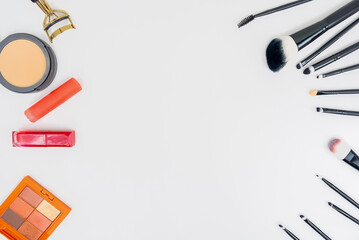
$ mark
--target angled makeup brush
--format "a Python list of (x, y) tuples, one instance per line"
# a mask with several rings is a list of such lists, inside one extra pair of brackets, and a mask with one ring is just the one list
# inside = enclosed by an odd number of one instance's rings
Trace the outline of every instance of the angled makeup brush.
[(348, 55), (354, 52), (359, 49), (359, 42), (356, 43), (344, 49), (317, 63), (307, 68), (302, 72), (307, 75), (312, 73), (326, 66), (331, 64)]
[(343, 140), (339, 139), (334, 139), (330, 141), (328, 146), (330, 150), (338, 159), (342, 160), (354, 168), (358, 170), (359, 170), (359, 157)]
[(257, 14), (253, 14), (245, 18), (237, 25), (238, 27), (239, 28), (249, 23), (255, 19), (259, 17), (260, 17), (272, 14), (283, 10), (297, 6), (308, 2), (312, 1), (314, 0), (298, 0), (300, 1), (295, 1), (278, 7), (267, 10)]
[(341, 214), (355, 223), (359, 225), (359, 220), (352, 216), (348, 213), (343, 210), (330, 202), (328, 202), (328, 205), (335, 210)]
[(314, 90), (310, 91), (310, 95), (312, 96), (327, 95), (335, 95), (352, 94), (359, 94), (359, 89), (350, 89), (346, 90)]
[(354, 65), (344, 68), (333, 71), (326, 73), (318, 75), (317, 78), (320, 79), (329, 77), (333, 76), (347, 72), (352, 71), (358, 69), (359, 69), (359, 64), (355, 64), (357, 65)]
[(332, 183), (326, 179), (319, 176), (319, 175), (315, 175), (320, 179), (328, 186), (337, 193), (350, 203), (354, 206), (359, 209), (359, 203), (358, 203), (353, 199)]
[(359, 116), (359, 112), (357, 111), (353, 111), (343, 110), (337, 109), (325, 108), (318, 107), (317, 110), (317, 112), (322, 113), (334, 114), (338, 115), (355, 116)]
[(330, 238), (313, 223), (308, 219), (305, 216), (301, 215), (300, 214), (301, 219), (305, 222), (315, 231), (321, 236), (325, 239), (327, 240), (331, 240), (331, 238)]
[(297, 237), (290, 231), (283, 226), (281, 225), (278, 226), (284, 231), (294, 240), (301, 240)]
[(308, 27), (288, 36), (284, 36), (276, 38), (270, 42), (267, 48), (266, 53), (267, 62), (268, 66), (273, 72), (277, 72), (285, 66), (288, 61), (298, 53), (302, 49), (308, 45), (330, 29), (334, 27), (346, 19), (354, 14), (359, 11), (359, 0), (353, 0), (347, 4), (330, 15), (320, 21), (315, 23)]
[(332, 38), (316, 51), (303, 60), (297, 65), (297, 69), (301, 69), (302, 67), (306, 65), (316, 57), (319, 55), (337, 41), (343, 36), (347, 33), (355, 26), (359, 23), (359, 18), (358, 18), (337, 34)]

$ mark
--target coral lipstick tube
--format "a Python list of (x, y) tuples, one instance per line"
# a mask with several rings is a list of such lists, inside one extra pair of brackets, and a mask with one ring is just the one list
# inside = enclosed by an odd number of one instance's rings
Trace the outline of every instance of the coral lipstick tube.
[(72, 78), (59, 87), (28, 109), (25, 112), (26, 117), (33, 123), (37, 121), (62, 104), (73, 96), (77, 93), (83, 89), (76, 79)]

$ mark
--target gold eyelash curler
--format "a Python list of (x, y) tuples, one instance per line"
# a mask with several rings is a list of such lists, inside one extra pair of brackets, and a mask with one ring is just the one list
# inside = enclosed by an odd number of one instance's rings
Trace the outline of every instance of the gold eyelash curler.
[[(31, 0), (32, 2), (37, 4), (40, 8), (46, 15), (43, 24), (44, 30), (46, 33), (51, 43), (52, 43), (53, 39), (65, 31), (71, 29), (75, 29), (75, 27), (68, 13), (62, 10), (52, 9), (48, 3), (44, 0)], [(70, 23), (66, 25), (58, 28), (50, 34), (50, 29), (61, 22), (68, 20)]]

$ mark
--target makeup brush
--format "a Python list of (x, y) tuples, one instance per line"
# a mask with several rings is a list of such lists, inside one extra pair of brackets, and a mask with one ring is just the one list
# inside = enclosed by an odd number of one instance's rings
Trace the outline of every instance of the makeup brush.
[(317, 112), (322, 113), (334, 114), (338, 115), (355, 116), (359, 116), (359, 112), (355, 111), (351, 111), (335, 109), (325, 108), (318, 107), (317, 110)]
[(283, 68), (290, 59), (294, 56), (302, 49), (326, 32), (328, 30), (334, 27), (346, 19), (354, 14), (359, 11), (359, 0), (353, 0), (333, 13), (322, 20), (313, 24), (312, 25), (297, 32), (291, 35), (287, 36), (278, 37), (271, 41), (267, 48), (266, 53), (267, 63), (269, 68), (274, 72), (276, 72)]
[(305, 222), (315, 231), (321, 236), (325, 239), (327, 240), (331, 240), (331, 238), (330, 238), (322, 231), (313, 223), (308, 219), (305, 216), (301, 215), (300, 216), (304, 222)]
[(316, 51), (303, 60), (297, 65), (297, 69), (301, 69), (302, 67), (306, 65), (316, 57), (337, 41), (348, 32), (355, 26), (359, 23), (359, 18), (358, 18), (337, 34), (332, 38)]
[(260, 17), (272, 14), (283, 10), (297, 6), (308, 2), (312, 1), (314, 0), (298, 0), (300, 1), (295, 1), (278, 7), (267, 10), (257, 14), (253, 14), (245, 18), (237, 25), (238, 27), (239, 28), (249, 23), (255, 19), (259, 17)]
[(359, 89), (350, 89), (346, 90), (314, 90), (310, 91), (310, 95), (312, 96), (327, 95), (334, 95), (351, 94), (359, 94)]
[(355, 64), (357, 65), (353, 65), (345, 68), (340, 69), (330, 72), (318, 75), (317, 78), (320, 79), (329, 77), (333, 76), (347, 72), (352, 71), (358, 69), (359, 69), (359, 64)]
[(359, 157), (343, 140), (339, 139), (334, 139), (330, 141), (328, 146), (330, 150), (338, 159), (342, 160), (347, 163), (354, 168), (358, 170), (359, 170)]
[(359, 220), (352, 216), (348, 213), (343, 210), (330, 202), (328, 202), (328, 205), (335, 210), (355, 223), (359, 225)]
[(356, 43), (348, 47), (343, 50), (338, 52), (323, 60), (307, 68), (302, 72), (307, 75), (312, 73), (326, 66), (331, 64), (348, 55), (351, 53), (352, 53), (359, 49), (359, 42)]
[(354, 206), (359, 209), (359, 203), (358, 203), (353, 199), (332, 183), (326, 179), (319, 176), (319, 175), (315, 175), (320, 179), (328, 186), (337, 193), (350, 203)]
[(283, 226), (281, 225), (278, 226), (287, 233), (292, 239), (297, 240), (301, 240), (297, 237), (290, 231)]

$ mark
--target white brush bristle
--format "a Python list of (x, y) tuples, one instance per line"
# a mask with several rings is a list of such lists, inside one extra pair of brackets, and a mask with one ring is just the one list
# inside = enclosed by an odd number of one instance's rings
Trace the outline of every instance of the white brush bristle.
[(277, 72), (284, 67), (289, 60), (298, 53), (298, 48), (296, 42), (289, 36), (284, 36), (273, 39), (268, 46), (266, 52), (267, 63), (269, 68), (274, 72)]
[(350, 153), (351, 149), (343, 140), (339, 139), (332, 139), (334, 140), (330, 141), (329, 146), (330, 151), (338, 158), (342, 160), (346, 158), (349, 153)]
[(318, 79), (322, 79), (323, 77), (322, 73), (321, 75), (318, 75), (317, 77)]
[(282, 42), (283, 53), (285, 57), (286, 62), (287, 62), (291, 59), (298, 53), (298, 49), (297, 45), (293, 39), (292, 37), (288, 36), (282, 36), (284, 37), (279, 37), (279, 38)]

